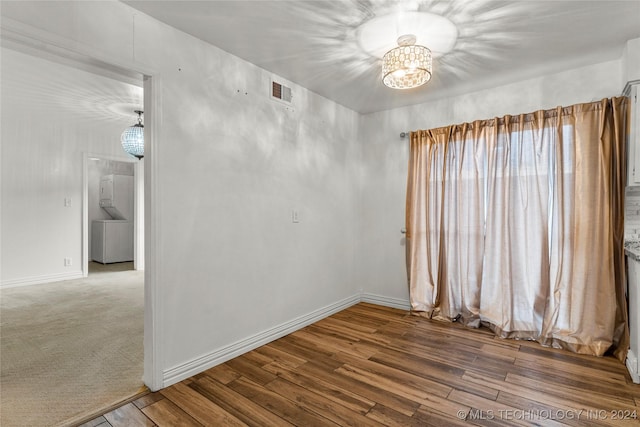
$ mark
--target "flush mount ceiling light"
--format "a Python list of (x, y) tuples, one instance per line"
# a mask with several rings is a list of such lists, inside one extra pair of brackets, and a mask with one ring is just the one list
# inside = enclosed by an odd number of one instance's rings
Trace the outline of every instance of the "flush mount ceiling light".
[(143, 111), (139, 110), (134, 111), (138, 116), (138, 122), (125, 130), (121, 136), (121, 143), (124, 150), (131, 155), (136, 157), (139, 159), (143, 158), (144, 152), (144, 127), (142, 123), (142, 117)]
[[(362, 50), (372, 56), (383, 59), (383, 83), (390, 87), (404, 89), (421, 85), (430, 80), (431, 74), (432, 58), (444, 55), (453, 49), (457, 41), (458, 31), (455, 25), (448, 19), (442, 16), (426, 12), (412, 11), (399, 12), (375, 17), (361, 24), (356, 31), (358, 43)], [(415, 44), (416, 39), (430, 48)], [(399, 46), (394, 48), (393, 43), (396, 38)]]
[(383, 56), (382, 71), (382, 79), (384, 84), (390, 88), (399, 89), (408, 89), (420, 86), (426, 83), (431, 79), (432, 71), (432, 57), (431, 52), (428, 48), (415, 44), (416, 38), (413, 34), (399, 36), (397, 42), (399, 46), (391, 50)]

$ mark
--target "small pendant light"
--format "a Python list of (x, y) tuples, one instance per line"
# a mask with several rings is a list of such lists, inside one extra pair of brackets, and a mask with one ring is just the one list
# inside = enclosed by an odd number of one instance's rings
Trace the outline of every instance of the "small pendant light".
[(121, 143), (123, 148), (127, 153), (140, 159), (144, 157), (144, 127), (142, 123), (142, 117), (143, 111), (139, 110), (134, 111), (138, 116), (138, 122), (125, 130), (121, 136)]

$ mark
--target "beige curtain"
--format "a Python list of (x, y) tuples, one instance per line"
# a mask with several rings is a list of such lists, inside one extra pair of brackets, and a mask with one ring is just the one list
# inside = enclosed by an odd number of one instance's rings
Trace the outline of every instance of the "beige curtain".
[(625, 179), (626, 98), (612, 98), (598, 102), (411, 133), (406, 213), (408, 271), (412, 312), (432, 318), (461, 321), (470, 326), (488, 325), (501, 337), (537, 340), (544, 345), (565, 348), (578, 353), (602, 355), (611, 348), (622, 361), (626, 356), (629, 337), (627, 330), (623, 242), (623, 202)]

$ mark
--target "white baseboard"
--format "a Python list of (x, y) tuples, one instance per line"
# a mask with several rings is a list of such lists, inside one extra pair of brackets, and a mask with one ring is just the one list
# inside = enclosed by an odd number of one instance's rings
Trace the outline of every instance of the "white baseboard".
[(633, 351), (629, 350), (627, 355), (626, 364), (627, 368), (629, 372), (633, 382), (637, 384), (640, 383), (640, 373), (638, 370), (639, 366), (638, 365), (638, 356), (633, 353)]
[(411, 305), (409, 300), (405, 299), (390, 297), (369, 293), (363, 293), (361, 298), (361, 302), (364, 302), (394, 308), (405, 310), (411, 310)]
[(284, 336), (313, 323), (356, 304), (361, 301), (361, 296), (358, 294), (321, 308), (272, 328), (192, 360), (164, 371), (162, 387), (167, 387), (201, 372)]
[(0, 285), (0, 289), (4, 289), (23, 286), (27, 286), (60, 281), (76, 279), (84, 277), (82, 271), (75, 271), (73, 272), (69, 272), (47, 275), (35, 276), (6, 280), (2, 281)]

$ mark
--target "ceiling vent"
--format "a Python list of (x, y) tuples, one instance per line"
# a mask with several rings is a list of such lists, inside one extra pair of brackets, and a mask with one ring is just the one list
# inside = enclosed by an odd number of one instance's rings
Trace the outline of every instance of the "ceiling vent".
[(271, 81), (271, 96), (276, 99), (287, 103), (291, 103), (292, 97), (291, 88), (283, 85), (275, 81)]

